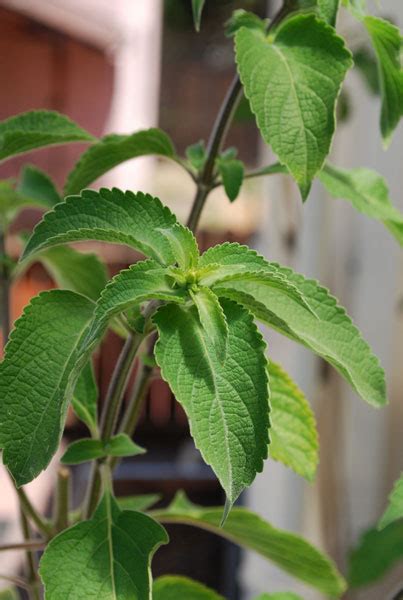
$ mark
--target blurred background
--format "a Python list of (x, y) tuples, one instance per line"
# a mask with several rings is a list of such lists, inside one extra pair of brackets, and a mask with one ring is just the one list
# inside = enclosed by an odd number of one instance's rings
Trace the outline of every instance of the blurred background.
[[(305, 207), (291, 179), (277, 177), (246, 182), (238, 200), (231, 206), (220, 189), (210, 195), (198, 240), (203, 248), (226, 239), (249, 243), (267, 256), (323, 281), (347, 308), (386, 368), (390, 406), (380, 412), (364, 405), (333, 370), (301, 348), (269, 331), (265, 332), (272, 358), (281, 362), (303, 389), (316, 410), (321, 443), (320, 467), (315, 484), (308, 484), (272, 460), (241, 500), (278, 526), (301, 533), (330, 553), (345, 573), (349, 552), (363, 530), (378, 520), (393, 482), (403, 468), (403, 254), (392, 237), (378, 224), (356, 213), (348, 203), (331, 199), (316, 184)], [(187, 146), (208, 137), (213, 120), (234, 72), (233, 42), (224, 36), (223, 24), (237, 7), (252, 10), (263, 16), (278, 8), (276, 0), (207, 0), (200, 34), (194, 34), (190, 0), (0, 0), (0, 120), (29, 109), (46, 108), (65, 113), (97, 137), (109, 132), (128, 133), (155, 125), (170, 133), (180, 154)], [(161, 493), (161, 505), (167, 503), (178, 489), (185, 489), (192, 500), (205, 505), (222, 504), (223, 494), (210, 469), (203, 464), (190, 438), (185, 416), (162, 381), (154, 377), (135, 441), (149, 449), (144, 458), (124, 461), (117, 472), (116, 491), (120, 494)], [(301, 586), (258, 557), (242, 551), (208, 533), (184, 526), (170, 527), (171, 544), (157, 553), (153, 569), (155, 574), (174, 573), (186, 574), (215, 588), (231, 600), (247, 599), (260, 592), (286, 589), (299, 592), (308, 600), (318, 600), (323, 596)], [(340, 126), (332, 150), (332, 161), (340, 167), (373, 167), (387, 178), (394, 203), (403, 210), (403, 139), (399, 130), (387, 154), (383, 152), (379, 132), (379, 99), (368, 75), (350, 73), (339, 109)], [(194, 184), (178, 166), (151, 157), (127, 162), (96, 183), (155, 194), (185, 221), (194, 195)], [(47, 171), (60, 186), (85, 146), (77, 144), (39, 151), (14, 159), (0, 169), (0, 178), (16, 178), (22, 165), (32, 163)], [(272, 162), (269, 149), (263, 146), (246, 102), (241, 101), (227, 143), (238, 148), (240, 157), (251, 168)], [(32, 295), (55, 285), (41, 265), (35, 263), (12, 289), (12, 316), (15, 320)], [(15, 496), (2, 471), (0, 475), (0, 536), (3, 543), (19, 536)], [(402, 560), (379, 585), (346, 593), (348, 600), (387, 600), (403, 578)], [(102, 398), (122, 342), (110, 333), (97, 356), (96, 372)], [(79, 249), (100, 252), (112, 275), (140, 257), (120, 246), (87, 244)], [(47, 510), (55, 473), (52, 466), (27, 488), (36, 506)], [(19, 233), (35, 224), (41, 215), (26, 209), (15, 223), (6, 244), (15, 257), (20, 249)], [(366, 46), (362, 30), (343, 14), (338, 25), (353, 49), (359, 52)], [(403, 25), (403, 1), (384, 0), (381, 13)], [(0, 572), (17, 572), (22, 558), (16, 552), (0, 554)], [(71, 414), (66, 431), (66, 442), (86, 432)], [(78, 500), (87, 476), (85, 467), (74, 472)]]

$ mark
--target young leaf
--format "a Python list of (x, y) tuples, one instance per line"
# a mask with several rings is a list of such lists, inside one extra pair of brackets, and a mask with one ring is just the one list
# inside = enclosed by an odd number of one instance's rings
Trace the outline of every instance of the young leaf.
[(95, 301), (99, 298), (101, 292), (107, 284), (108, 278), (105, 264), (93, 253), (83, 253), (67, 246), (58, 246), (49, 248), (39, 253), (35, 258), (42, 263), (55, 282), (60, 288), (74, 291), (83, 295)]
[(111, 169), (126, 161), (138, 157), (153, 154), (175, 159), (176, 154), (174, 146), (168, 135), (160, 129), (153, 128), (128, 135), (119, 135), (115, 134), (107, 135), (84, 152), (68, 176), (64, 191), (66, 196), (78, 193)]
[(209, 288), (199, 287), (197, 291), (190, 291), (192, 299), (197, 308), (200, 322), (212, 347), (216, 351), (219, 361), (223, 363), (226, 357), (228, 341), (228, 328), (224, 312), (220, 303), (217, 297)]
[[(230, 298), (242, 304), (259, 319), (294, 340), (305, 345), (335, 367), (364, 400), (377, 407), (386, 404), (385, 376), (379, 362), (345, 311), (329, 293), (315, 281), (307, 279), (289, 269), (273, 263), (268, 263), (266, 274), (278, 273), (297, 289), (311, 309), (309, 311), (292, 297), (275, 288), (270, 281), (266, 281), (263, 273), (245, 276), (239, 281), (234, 279), (215, 284), (213, 288), (217, 295)], [(228, 251), (225, 261), (226, 268), (230, 267), (231, 261), (236, 265), (239, 261), (238, 253)]]
[(98, 433), (97, 422), (97, 412), (98, 388), (95, 379), (92, 363), (90, 360), (82, 370), (76, 384), (72, 400), (72, 407), (78, 418), (86, 424), (90, 431), (93, 437), (97, 437)]
[(205, 461), (211, 465), (226, 492), (229, 501), (233, 503), (245, 487), (250, 484), (263, 467), (263, 460), (267, 458), (269, 417), (267, 375), (265, 367), (264, 342), (251, 317), (242, 307), (230, 301), (222, 304), (228, 327), (228, 342), (226, 359), (223, 365), (219, 360), (209, 338), (199, 320), (196, 307), (185, 308), (178, 305), (169, 304), (159, 309), (154, 318), (159, 331), (159, 338), (155, 350), (156, 360), (161, 369), (162, 375), (185, 410), (189, 419), (192, 435)]
[(194, 24), (196, 31), (199, 32), (200, 30), (201, 17), (205, 2), (205, 0), (192, 0), (192, 8)]
[(350, 201), (356, 210), (380, 221), (386, 226), (402, 247), (403, 245), (403, 215), (393, 205), (389, 197), (389, 191), (385, 180), (377, 173), (368, 169), (362, 168), (346, 170), (327, 164), (317, 177), (332, 196)]
[(403, 73), (401, 59), (402, 38), (399, 29), (394, 25), (387, 21), (377, 17), (371, 16), (367, 16), (362, 20), (369, 33), (376, 53), (378, 64), (378, 71), (381, 90), (382, 101), (381, 116), (381, 130), (385, 147), (388, 147), (391, 141), (393, 133), (403, 113)]
[(63, 144), (71, 142), (82, 141), (87, 141), (92, 142), (96, 139), (91, 135), (65, 116), (53, 111), (35, 110), (14, 116), (4, 121), (0, 122), (0, 161), (15, 155), (27, 152), (31, 150), (46, 146)]
[(379, 529), (383, 529), (393, 522), (403, 518), (403, 473), (400, 478), (396, 481), (392, 492), (389, 498), (389, 504), (381, 519), (379, 523)]
[(335, 28), (336, 25), (337, 14), (339, 8), (340, 0), (317, 0), (318, 4), (319, 14), (321, 18), (322, 18)]
[(351, 55), (344, 45), (342, 38), (338, 37), (333, 28), (320, 21), (312, 14), (300, 14), (291, 17), (280, 24), (274, 35), (268, 38), (259, 31), (243, 28), (236, 34), (236, 53), (239, 74), (263, 137), (290, 172), (299, 185), (303, 199), (307, 197), (314, 177), (321, 168), (329, 151), (335, 127), (335, 105), (346, 72), (352, 65)]
[(5, 357), (0, 367), (0, 445), (3, 449), (3, 461), (11, 473), (17, 485), (21, 486), (35, 478), (49, 463), (59, 444), (68, 403), (72, 395), (75, 382), (72, 375), (77, 361), (77, 346), (92, 316), (94, 307), (93, 303), (82, 296), (69, 291), (53, 290), (41, 294), (33, 299), (17, 322), (6, 347)]
[(222, 183), (229, 199), (232, 203), (238, 196), (243, 183), (244, 173), (244, 165), (242, 161), (234, 159), (227, 160), (222, 158), (217, 160), (218, 169), (222, 179)]
[(195, 505), (188, 500), (183, 492), (179, 492), (170, 507), (153, 511), (152, 515), (158, 520), (165, 523), (182, 523), (206, 529), (215, 533), (245, 548), (254, 550), (290, 574), (329, 595), (340, 596), (345, 589), (345, 583), (332, 561), (302, 538), (294, 534), (275, 528), (256, 514), (244, 508), (234, 507), (223, 527), (220, 527), (222, 507), (207, 508)]
[(161, 500), (161, 494), (139, 494), (141, 495), (127, 496), (115, 498), (121, 510), (144, 511), (148, 509)]
[(183, 576), (176, 576), (166, 575), (155, 580), (153, 584), (153, 600), (177, 600), (181, 599), (194, 600), (225, 600), (223, 597), (200, 583)]
[(380, 531), (376, 529), (367, 530), (361, 537), (357, 545), (351, 553), (349, 558), (348, 581), (351, 588), (355, 588), (367, 585), (383, 577), (392, 567), (395, 563), (403, 558), (403, 521), (399, 520), (390, 524)]
[(140, 192), (136, 194), (128, 191), (124, 193), (116, 188), (110, 190), (103, 188), (97, 192), (85, 189), (80, 196), (70, 196), (62, 203), (57, 205), (53, 211), (47, 213), (37, 226), (24, 251), (23, 258), (46, 248), (66, 242), (89, 240), (97, 240), (123, 244), (133, 247), (163, 264), (172, 264), (176, 260), (166, 236), (158, 229), (168, 229), (177, 223), (175, 216), (156, 198)]
[(187, 147), (185, 152), (188, 160), (191, 165), (196, 171), (200, 171), (203, 167), (205, 163), (207, 156), (204, 141), (200, 139), (200, 141)]
[(135, 456), (139, 454), (143, 454), (145, 450), (136, 444), (125, 434), (121, 433), (113, 437), (107, 442), (97, 439), (83, 438), (71, 443), (62, 457), (61, 462), (68, 465), (80, 464), (85, 462), (110, 456), (116, 457)]
[(225, 24), (225, 35), (232, 38), (241, 27), (246, 27), (252, 29), (256, 29), (264, 33), (266, 31), (269, 21), (268, 19), (262, 19), (254, 13), (243, 9), (237, 9), (233, 11), (231, 16)]
[(278, 364), (269, 361), (268, 366), (270, 393), (271, 415), (271, 444), (269, 450), (269, 455), (276, 460), (280, 461), (291, 468), (297, 473), (311, 481), (314, 479), (319, 459), (318, 452), (318, 437), (315, 418), (310, 406), (303, 393)]
[(92, 519), (78, 524), (64, 531), (50, 541), (41, 559), (39, 572), (45, 587), (46, 600), (66, 600), (69, 596), (73, 598), (97, 598), (104, 600), (149, 600), (151, 593), (151, 576), (150, 563), (153, 555), (160, 545), (168, 543), (168, 537), (164, 529), (151, 518), (139, 512), (120, 510), (116, 502), (109, 494), (105, 494)]
[(276, 592), (278, 593), (268, 594), (263, 594), (254, 599), (256, 600), (303, 600), (302, 597), (296, 594), (289, 592)]
[(33, 165), (25, 165), (22, 169), (17, 189), (19, 193), (35, 200), (46, 208), (50, 208), (62, 201), (62, 200), (53, 182), (47, 174), (35, 166)]
[(199, 256), (199, 252), (197, 242), (195, 237), (191, 230), (178, 223), (168, 229), (158, 229), (168, 240), (171, 246), (172, 252), (179, 267), (186, 270), (194, 268), (197, 264)]

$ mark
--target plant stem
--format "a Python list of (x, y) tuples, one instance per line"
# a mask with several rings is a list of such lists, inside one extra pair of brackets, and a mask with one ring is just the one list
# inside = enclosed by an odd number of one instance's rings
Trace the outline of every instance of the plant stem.
[(3, 580), (11, 583), (18, 587), (19, 587), (28, 591), (29, 592), (30, 591), (30, 587), (27, 581), (20, 577), (1, 574), (0, 575), (0, 580)]
[(68, 527), (69, 498), (70, 476), (70, 471), (65, 467), (59, 467), (57, 475), (57, 483), (54, 508), (54, 524), (56, 532), (60, 532)]
[(27, 496), (23, 488), (15, 488), (19, 499), (20, 505), (25, 515), (33, 521), (39, 531), (47, 538), (51, 537), (53, 534), (53, 530), (52, 526), (47, 523), (41, 516), (34, 507)]
[[(40, 600), (40, 583), (38, 579), (37, 572), (37, 567), (35, 554), (32, 550), (28, 549), (26, 551), (27, 573), (29, 585), (29, 595), (32, 600)], [(29, 524), (26, 516), (20, 507), (20, 512), (21, 528), (25, 539), (30, 538), (31, 533)]]
[(3, 338), (3, 345), (4, 347), (9, 337), (10, 329), (10, 281), (7, 263), (7, 258), (5, 244), (5, 232), (0, 228), (0, 296), (1, 326)]
[(46, 541), (42, 540), (30, 539), (29, 538), (23, 542), (19, 543), (0, 545), (0, 552), (6, 551), (21, 550), (39, 550), (43, 549), (46, 545)]

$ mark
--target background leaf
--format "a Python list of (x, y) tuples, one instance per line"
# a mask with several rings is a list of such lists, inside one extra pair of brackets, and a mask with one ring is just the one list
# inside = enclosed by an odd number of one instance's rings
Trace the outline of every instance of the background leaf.
[(270, 456), (276, 460), (280, 461), (291, 468), (297, 473), (309, 480), (314, 479), (319, 460), (318, 451), (318, 437), (315, 417), (308, 402), (303, 393), (280, 366), (270, 360), (268, 364), (271, 412), (271, 443), (269, 451)]
[(337, 168), (331, 165), (327, 164), (317, 177), (332, 196), (350, 201), (356, 210), (383, 223), (389, 230), (399, 243), (403, 247), (403, 214), (394, 207), (389, 197), (389, 191), (386, 182), (378, 173), (365, 168), (361, 168), (348, 170)]
[(324, 555), (302, 538), (294, 534), (275, 528), (256, 514), (244, 508), (234, 507), (223, 527), (220, 527), (222, 507), (207, 508), (195, 505), (188, 500), (183, 492), (179, 492), (170, 507), (152, 512), (155, 518), (165, 523), (182, 523), (204, 528), (233, 542), (245, 548), (254, 550), (290, 574), (329, 595), (340, 596), (345, 589), (345, 582), (330, 559)]
[(143, 511), (148, 509), (155, 504), (161, 500), (161, 494), (140, 494), (142, 495), (127, 496), (116, 498), (116, 502), (117, 502), (121, 510)]
[(201, 17), (205, 2), (205, 0), (192, 0), (192, 8), (194, 24), (196, 31), (198, 32), (200, 31)]
[(93, 437), (97, 437), (98, 433), (97, 422), (97, 411), (98, 389), (95, 378), (91, 359), (84, 367), (76, 383), (72, 400), (72, 406), (78, 418), (86, 424), (90, 431)]
[(301, 596), (298, 595), (290, 592), (276, 592), (278, 593), (268, 594), (263, 594), (257, 597), (255, 600), (302, 600)]
[(120, 511), (114, 499), (106, 493), (91, 521), (82, 522), (62, 532), (49, 543), (41, 559), (39, 572), (45, 587), (46, 600), (64, 600), (69, 597), (96, 598), (104, 600), (149, 600), (151, 583), (150, 561), (157, 548), (168, 541), (167, 533), (157, 522), (142, 513), (124, 510)]
[(244, 165), (242, 161), (235, 159), (218, 159), (217, 162), (219, 172), (221, 176), (224, 189), (230, 201), (233, 202), (238, 196), (243, 183), (244, 173)]
[(69, 118), (54, 111), (35, 110), (14, 116), (4, 121), (0, 122), (0, 161), (15, 155), (27, 152), (34, 149), (46, 146), (62, 144), (79, 141), (88, 141), (93, 142), (95, 138), (72, 121)]
[(87, 299), (70, 291), (53, 290), (41, 294), (33, 299), (17, 322), (6, 347), (5, 357), (0, 366), (0, 445), (3, 449), (3, 462), (9, 470), (18, 486), (28, 483), (47, 467), (59, 444), (68, 403), (73, 393), (71, 376), (76, 364), (78, 343), (92, 316), (94, 304)]
[(22, 169), (17, 188), (18, 192), (37, 201), (46, 208), (50, 208), (62, 201), (62, 199), (58, 192), (54, 183), (46, 173), (33, 165), (25, 165)]
[(314, 177), (321, 168), (329, 151), (335, 127), (334, 115), (336, 101), (346, 72), (352, 65), (351, 55), (333, 29), (311, 14), (300, 14), (287, 19), (279, 26), (274, 35), (267, 38), (260, 32), (243, 27), (236, 35), (236, 56), (240, 77), (263, 137), (290, 172), (299, 185), (303, 199), (307, 197)]
[(225, 491), (230, 502), (234, 502), (244, 488), (248, 486), (263, 467), (263, 461), (267, 456), (269, 418), (267, 378), (264, 354), (264, 342), (251, 317), (243, 308), (231, 302), (223, 302), (223, 307), (229, 331), (226, 360), (222, 365), (205, 331), (202, 327), (195, 306), (188, 309), (172, 304), (160, 308), (154, 318), (159, 331), (159, 338), (155, 350), (156, 359), (164, 378), (187, 414), (190, 423), (191, 433), (205, 461), (211, 465)]
[(70, 444), (61, 459), (62, 464), (72, 465), (79, 464), (93, 460), (104, 458), (108, 456), (118, 457), (135, 456), (139, 454), (143, 454), (145, 450), (136, 444), (125, 434), (121, 433), (113, 437), (106, 442), (99, 439), (83, 438), (75, 441)]
[(400, 478), (396, 481), (392, 492), (389, 498), (389, 502), (388, 506), (381, 519), (379, 523), (379, 528), (383, 529), (396, 520), (403, 519), (403, 473)]
[(225, 600), (222, 596), (198, 582), (182, 576), (176, 576), (166, 575), (155, 580), (153, 584), (153, 600), (211, 600)]
[(68, 175), (64, 191), (66, 196), (79, 193), (91, 183), (110, 170), (123, 162), (137, 157), (154, 154), (172, 158), (176, 156), (175, 149), (171, 140), (167, 134), (158, 128), (152, 128), (147, 130), (139, 131), (130, 135), (119, 135), (115, 134), (107, 135), (83, 153), (76, 165)]

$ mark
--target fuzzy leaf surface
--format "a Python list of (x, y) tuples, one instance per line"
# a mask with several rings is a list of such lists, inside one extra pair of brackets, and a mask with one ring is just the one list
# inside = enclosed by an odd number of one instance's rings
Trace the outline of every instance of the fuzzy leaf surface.
[(399, 520), (392, 523), (380, 531), (374, 528), (366, 531), (363, 533), (357, 545), (350, 554), (349, 561), (348, 575), (347, 579), (351, 588), (355, 588), (371, 584), (382, 577), (399, 561), (403, 559), (403, 521)]
[(403, 473), (400, 478), (396, 481), (393, 489), (391, 494), (389, 498), (389, 502), (388, 506), (381, 519), (379, 523), (379, 528), (383, 529), (393, 522), (398, 520), (403, 519)]
[(84, 297), (69, 291), (53, 290), (41, 294), (33, 299), (17, 322), (6, 347), (5, 357), (0, 366), (0, 445), (3, 449), (3, 462), (9, 469), (18, 487), (32, 480), (48, 465), (60, 442), (67, 406), (73, 392), (72, 374), (77, 360), (77, 346), (92, 316), (94, 304)]
[(172, 158), (176, 156), (175, 149), (171, 140), (167, 134), (161, 130), (156, 127), (129, 135), (119, 135), (115, 134), (107, 135), (84, 152), (68, 176), (64, 191), (66, 196), (78, 193), (111, 169), (126, 161), (137, 157), (154, 154)]
[(403, 246), (403, 214), (394, 207), (389, 197), (389, 191), (385, 180), (376, 172), (365, 168), (361, 168), (348, 170), (337, 168), (331, 165), (327, 164), (321, 172), (318, 177), (325, 188), (332, 196), (350, 201), (356, 210), (383, 223), (395, 237), (399, 244)]
[(304, 394), (281, 367), (270, 360), (268, 366), (270, 393), (271, 415), (271, 444), (269, 450), (270, 456), (276, 460), (280, 461), (291, 468), (297, 473), (309, 480), (314, 479), (319, 459), (318, 452), (318, 437), (315, 418), (311, 408)]
[(340, 1), (341, 0), (317, 0), (319, 11), (320, 16), (331, 25), (335, 28)]
[(25, 249), (23, 259), (40, 250), (67, 242), (90, 240), (98, 240), (127, 245), (141, 251), (163, 264), (176, 262), (168, 240), (159, 229), (168, 229), (177, 223), (176, 218), (157, 198), (141, 193), (123, 192), (115, 188), (111, 190), (103, 188), (97, 192), (85, 189), (80, 196), (71, 196), (45, 215), (41, 222), (37, 225)]
[(167, 543), (168, 539), (166, 532), (159, 524), (149, 517), (139, 512), (120, 510), (116, 502), (109, 494), (105, 494), (92, 519), (78, 524), (62, 532), (49, 543), (40, 562), (40, 575), (45, 587), (45, 600), (66, 600), (69, 596), (78, 600), (87, 600), (94, 597), (100, 600), (149, 600), (152, 586), (150, 566), (151, 558), (160, 545)]
[(195, 267), (197, 264), (199, 256), (199, 251), (197, 242), (195, 237), (191, 230), (178, 223), (169, 228), (159, 230), (168, 240), (172, 250), (174, 257), (180, 268), (187, 270)]
[(225, 30), (225, 34), (227, 37), (231, 37), (235, 35), (238, 30), (242, 27), (247, 27), (253, 29), (257, 29), (264, 33), (268, 25), (268, 19), (262, 19), (254, 13), (243, 9), (237, 9), (233, 11), (231, 16), (225, 24), (226, 28)]
[(27, 165), (23, 167), (17, 189), (20, 193), (35, 200), (46, 208), (51, 208), (56, 204), (62, 201), (62, 199), (58, 192), (54, 183), (46, 173), (33, 165)]
[[(260, 273), (244, 276), (241, 281), (234, 279), (214, 284), (212, 289), (221, 297), (227, 297), (241, 303), (260, 320), (294, 340), (303, 344), (335, 367), (364, 400), (377, 407), (386, 404), (385, 374), (377, 359), (345, 311), (324, 287), (320, 286), (317, 281), (307, 279), (302, 275), (275, 263), (267, 263), (266, 273), (271, 276), (276, 273), (290, 284), (294, 286), (311, 309), (311, 312), (290, 296), (277, 289)], [(239, 259), (238, 250), (234, 247), (232, 252), (228, 252), (221, 258), (228, 270), (233, 262), (235, 269)]]
[(153, 600), (176, 600), (180, 599), (197, 600), (224, 600), (224, 598), (213, 590), (198, 582), (182, 576), (175, 576), (168, 575), (157, 578), (153, 584)]
[(155, 510), (151, 513), (158, 520), (165, 523), (182, 523), (206, 529), (235, 543), (247, 549), (252, 549), (290, 574), (329, 595), (340, 596), (345, 589), (345, 583), (342, 577), (338, 572), (333, 562), (308, 542), (296, 535), (274, 527), (255, 513), (245, 508), (234, 507), (224, 525), (220, 527), (222, 507), (207, 508), (193, 504), (186, 497), (183, 492), (179, 492), (170, 506), (166, 509)]
[(222, 306), (228, 326), (228, 343), (225, 363), (221, 363), (199, 319), (196, 307), (186, 308), (171, 304), (160, 308), (154, 318), (159, 331), (159, 338), (155, 350), (156, 359), (164, 378), (187, 414), (193, 438), (206, 463), (211, 465), (226, 493), (229, 501), (233, 503), (244, 488), (248, 486), (263, 467), (263, 460), (267, 458), (269, 419), (268, 390), (264, 353), (265, 344), (254, 324), (251, 315), (240, 306), (230, 302), (223, 302)]
[(394, 131), (399, 122), (403, 112), (403, 74), (401, 58), (402, 38), (398, 27), (383, 19), (372, 16), (365, 16), (363, 22), (369, 33), (377, 57), (378, 65), (378, 72), (380, 84), (382, 101), (381, 114), (381, 130), (385, 147), (389, 145)]
[(243, 28), (236, 34), (236, 57), (241, 81), (263, 137), (290, 172), (300, 188), (303, 199), (307, 197), (314, 177), (321, 168), (329, 151), (335, 128), (335, 106), (346, 72), (352, 65), (351, 54), (345, 47), (342, 38), (338, 37), (332, 27), (308, 13), (304, 15), (300, 14), (285, 20), (276, 30), (275, 34), (267, 37), (260, 31)]
[(244, 164), (241, 160), (233, 159), (228, 160), (220, 159), (217, 162), (219, 171), (226, 194), (232, 203), (238, 196), (243, 183), (244, 173)]
[(0, 122), (0, 161), (4, 160), (12, 156), (24, 153), (44, 146), (57, 145), (73, 142), (82, 141), (94, 142), (95, 138), (68, 118), (54, 111), (35, 110), (14, 116), (4, 121)]
[(220, 361), (224, 363), (226, 355), (228, 340), (228, 328), (224, 312), (217, 296), (208, 288), (200, 287), (197, 291), (191, 292), (191, 296), (198, 311), (200, 322), (210, 343), (215, 350)]

